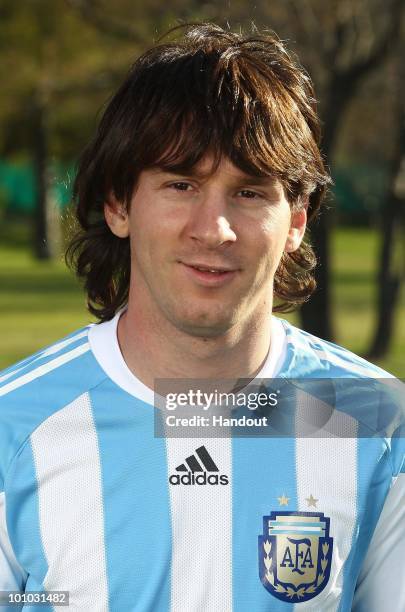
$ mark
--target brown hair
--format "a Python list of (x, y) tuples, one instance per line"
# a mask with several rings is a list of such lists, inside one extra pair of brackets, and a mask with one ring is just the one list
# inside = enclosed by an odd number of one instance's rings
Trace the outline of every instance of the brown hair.
[[(101, 320), (109, 320), (128, 300), (130, 273), (129, 239), (116, 238), (104, 220), (103, 206), (110, 193), (128, 206), (139, 174), (144, 169), (157, 166), (177, 172), (191, 170), (209, 150), (218, 164), (222, 156), (228, 157), (236, 167), (252, 175), (278, 177), (282, 183), (292, 207), (301, 206), (304, 198), (309, 198), (309, 221), (317, 212), (330, 177), (324, 166), (319, 147), (320, 130), (311, 80), (276, 37), (270, 34), (246, 36), (230, 32), (212, 24), (180, 26), (185, 35), (179, 40), (158, 44), (136, 60), (123, 83), (106, 108), (95, 136), (81, 156), (74, 186), (74, 200), (80, 229), (69, 245), (66, 255), (67, 262), (85, 282), (89, 310)], [(279, 302), (273, 310), (284, 311), (307, 300), (316, 286), (311, 272), (317, 262), (310, 246), (305, 240), (297, 251), (284, 254), (275, 276), (274, 293)]]

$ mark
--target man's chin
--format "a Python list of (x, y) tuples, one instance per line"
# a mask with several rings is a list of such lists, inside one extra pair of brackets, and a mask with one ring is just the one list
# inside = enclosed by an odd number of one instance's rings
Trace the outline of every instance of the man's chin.
[(183, 332), (191, 336), (198, 338), (217, 338), (224, 335), (233, 327), (234, 323), (230, 318), (215, 319), (211, 317), (205, 317), (193, 318), (184, 318), (180, 319), (175, 322), (176, 327)]

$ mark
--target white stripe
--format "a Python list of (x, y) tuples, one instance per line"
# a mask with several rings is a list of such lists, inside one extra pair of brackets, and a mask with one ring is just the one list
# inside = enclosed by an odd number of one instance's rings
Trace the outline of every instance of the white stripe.
[(70, 592), (69, 610), (90, 610), (94, 612), (106, 612), (108, 608), (108, 595), (104, 535), (104, 519), (100, 461), (97, 436), (93, 420), (89, 395), (85, 393), (62, 410), (55, 413), (39, 426), (31, 436), (38, 486), (40, 531), (44, 551), (49, 568), (43, 584), (47, 590), (66, 590)]
[[(296, 437), (296, 462), (298, 510), (307, 512), (316, 511), (323, 512), (325, 516), (330, 518), (330, 535), (333, 539), (333, 551), (331, 571), (328, 583), (322, 592), (316, 596), (316, 609), (325, 612), (334, 612), (338, 609), (343, 587), (343, 565), (350, 551), (356, 519), (357, 505), (357, 424), (355, 420), (334, 409), (325, 431), (320, 430), (311, 437)], [(311, 422), (309, 415), (313, 418), (314, 413), (327, 414), (328, 407), (318, 399), (301, 392), (297, 409), (297, 431), (303, 431), (302, 421)], [(297, 612), (304, 610), (314, 610), (314, 599), (294, 606)], [(306, 499), (312, 495), (318, 500), (316, 508), (308, 506)], [(339, 438), (330, 436), (330, 432), (345, 432), (345, 436)]]
[(37, 378), (42, 376), (68, 362), (86, 352), (90, 349), (89, 343), (87, 342), (60, 356), (49, 362), (38, 367), (15, 380), (14, 380), (0, 388), (0, 396), (4, 395), (32, 381)]
[(405, 541), (404, 529), (405, 521), (405, 473), (401, 473), (394, 481), (386, 499), (368, 550), (362, 565), (354, 597), (352, 609), (355, 612), (380, 612), (385, 609), (391, 612), (403, 612), (405, 608), (405, 565), (404, 561)]
[[(231, 438), (208, 439), (172, 438), (166, 437), (169, 475), (175, 473), (176, 467), (185, 461), (186, 457), (195, 453), (196, 448), (204, 445), (218, 467), (220, 474), (228, 475), (229, 485), (169, 485), (171, 506), (172, 538), (171, 593), (171, 612), (197, 611), (214, 612), (232, 610), (232, 520), (231, 457)], [(195, 563), (184, 563), (185, 559), (190, 558), (191, 550), (195, 552), (198, 562), (197, 581)]]
[(27, 368), (27, 364), (23, 366), (18, 368), (13, 370), (13, 371), (7, 373), (0, 377), (0, 383), (4, 382), (6, 380), (11, 377), (15, 375), (19, 372), (25, 369), (26, 366)]
[[(15, 556), (8, 534), (6, 519), (6, 506), (5, 493), (1, 491), (0, 496), (0, 591), (24, 590), (27, 574), (19, 564)], [(3, 606), (0, 606), (2, 612), (8, 612)], [(12, 606), (6, 609), (13, 610)]]
[(68, 346), (78, 340), (88, 335), (88, 329), (86, 329), (65, 340), (59, 342), (53, 345), (47, 349), (43, 351), (43, 353), (37, 358), (48, 356), (57, 352)]
[(33, 359), (30, 362), (29, 360), (20, 367), (11, 371), (4, 375), (0, 377), (0, 383), (3, 382), (9, 378), (14, 375), (35, 363), (38, 360), (53, 354), (55, 353), (76, 341), (88, 335), (88, 329), (66, 340), (60, 342), (54, 345), (43, 351)]

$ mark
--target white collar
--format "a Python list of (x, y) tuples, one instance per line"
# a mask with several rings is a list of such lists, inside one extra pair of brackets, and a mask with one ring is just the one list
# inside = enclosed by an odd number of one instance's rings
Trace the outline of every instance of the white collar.
[[(132, 372), (127, 365), (120, 350), (117, 334), (118, 321), (123, 311), (122, 309), (109, 321), (91, 326), (89, 332), (89, 341), (92, 352), (101, 367), (110, 379), (120, 387), (130, 394), (149, 404), (154, 405), (154, 391), (142, 383)], [(255, 379), (265, 379), (274, 378), (280, 371), (286, 355), (286, 336), (284, 328), (280, 320), (272, 315), (271, 326), (271, 346), (263, 366), (256, 376)]]

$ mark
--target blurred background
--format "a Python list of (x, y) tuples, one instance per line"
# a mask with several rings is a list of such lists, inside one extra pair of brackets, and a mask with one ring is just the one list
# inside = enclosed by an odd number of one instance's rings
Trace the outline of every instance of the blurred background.
[(119, 84), (135, 57), (155, 42), (168, 28), (187, 21), (211, 21), (235, 31), (274, 30), (296, 54), (315, 82), (323, 128), (323, 148), (335, 182), (325, 210), (311, 233), (321, 263), (318, 269), (319, 290), (301, 311), (285, 317), (311, 332), (345, 346), (405, 379), (405, 218), (404, 3), (400, 0), (311, 0), (230, 0), (214, 2), (201, 0), (59, 0), (0, 0), (0, 336), (2, 340), (0, 367), (8, 365), (91, 321), (81, 287), (63, 263), (63, 251), (67, 236), (67, 219), (77, 158), (95, 128), (105, 104)]

